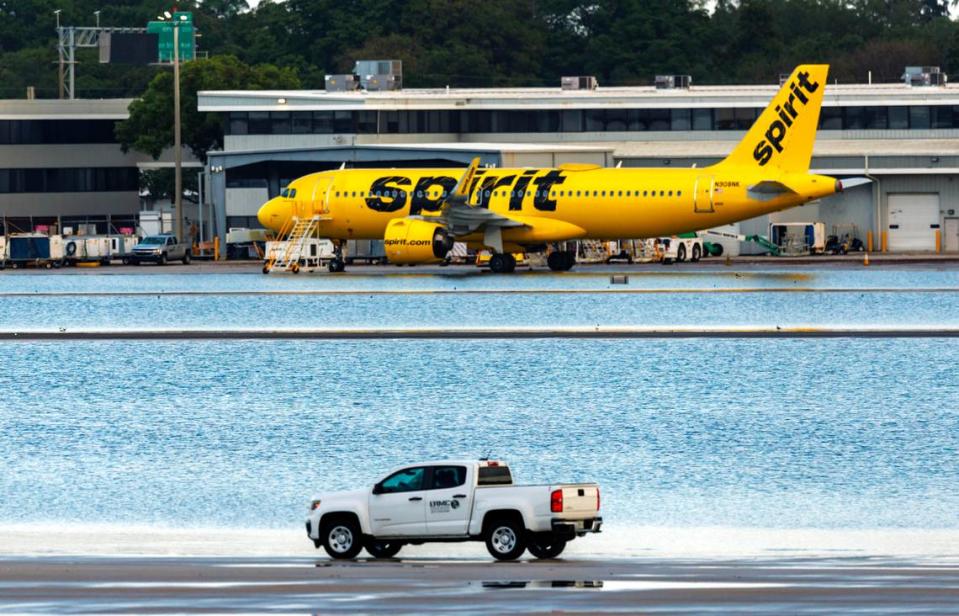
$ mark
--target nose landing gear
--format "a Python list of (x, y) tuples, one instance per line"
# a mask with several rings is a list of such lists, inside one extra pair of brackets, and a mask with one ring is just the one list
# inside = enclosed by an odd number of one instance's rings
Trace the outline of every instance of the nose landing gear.
[(346, 262), (343, 253), (343, 241), (334, 242), (334, 258), (328, 262), (328, 271), (331, 273), (340, 273), (345, 271)]

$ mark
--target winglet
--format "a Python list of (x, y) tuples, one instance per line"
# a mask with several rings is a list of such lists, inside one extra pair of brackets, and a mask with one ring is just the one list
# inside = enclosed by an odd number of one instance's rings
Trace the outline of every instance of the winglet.
[(449, 197), (454, 197), (465, 201), (469, 193), (469, 188), (480, 164), (480, 158), (476, 157), (471, 162), (457, 184), (451, 192)]
[(731, 154), (721, 163), (770, 172), (807, 172), (809, 168), (829, 69), (828, 65), (802, 65), (797, 67)]

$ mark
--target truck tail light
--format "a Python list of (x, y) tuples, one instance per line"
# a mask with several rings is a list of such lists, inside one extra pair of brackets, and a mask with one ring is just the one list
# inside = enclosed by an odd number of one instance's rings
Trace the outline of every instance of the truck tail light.
[(561, 513), (563, 510), (563, 491), (559, 489), (555, 490), (551, 493), (551, 502), (550, 504), (551, 512), (556, 513)]
[(600, 494), (600, 490), (597, 486), (596, 493), (596, 510), (599, 511), (600, 509), (601, 499)]

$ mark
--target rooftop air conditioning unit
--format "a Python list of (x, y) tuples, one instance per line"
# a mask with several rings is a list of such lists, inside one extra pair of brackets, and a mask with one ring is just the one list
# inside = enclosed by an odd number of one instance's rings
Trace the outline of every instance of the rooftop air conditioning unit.
[(335, 74), (333, 75), (325, 75), (325, 89), (328, 91), (356, 91), (359, 87), (359, 80), (354, 74)]
[(690, 75), (656, 75), (654, 81), (656, 89), (689, 89), (692, 83), (692, 79)]
[(561, 90), (596, 90), (598, 87), (598, 82), (595, 76), (563, 76), (561, 79)]
[(402, 90), (402, 60), (360, 60), (355, 63), (354, 73), (358, 76), (361, 88), (371, 91), (382, 90)]
[(940, 67), (936, 66), (907, 66), (902, 77), (903, 81), (908, 85), (914, 87), (945, 86), (947, 82), (947, 75), (941, 72)]

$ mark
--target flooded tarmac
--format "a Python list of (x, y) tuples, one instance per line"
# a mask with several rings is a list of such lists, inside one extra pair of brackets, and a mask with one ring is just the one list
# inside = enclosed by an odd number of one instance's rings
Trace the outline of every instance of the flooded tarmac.
[(506, 564), (418, 560), (343, 563), (318, 567), (308, 560), (248, 560), (240, 568), (223, 559), (162, 559), (49, 558), (30, 561), (0, 560), (0, 612), (35, 613), (171, 613), (228, 612), (337, 613), (427, 613), (456, 611), (462, 613), (539, 613), (559, 611), (566, 613), (604, 613), (627, 612), (659, 613), (750, 612), (804, 614), (841, 612), (951, 614), (959, 610), (959, 567), (919, 566), (909, 562), (858, 558), (807, 560), (777, 559), (699, 563), (678, 560), (592, 561), (547, 561)]
[[(0, 459), (0, 528), (9, 559), (0, 563), (0, 611), (253, 611), (424, 611), (450, 609), (537, 611), (745, 611), (748, 606), (791, 612), (845, 606), (893, 611), (906, 604), (934, 614), (956, 605), (956, 573), (938, 557), (959, 553), (954, 540), (903, 541), (932, 560), (917, 561), (890, 540), (900, 533), (955, 533), (959, 528), (959, 383), (953, 374), (959, 358), (957, 341), (928, 333), (919, 338), (754, 339), (745, 336), (675, 339), (541, 339), (221, 340), (67, 340), (0, 343), (5, 395), (0, 400), (0, 451), (15, 452)], [(508, 327), (518, 331), (538, 327), (959, 327), (959, 275), (952, 269), (916, 267), (863, 269), (631, 270), (629, 285), (610, 285), (608, 268), (561, 277), (535, 273), (502, 278), (455, 269), (428, 275), (265, 276), (255, 273), (168, 275), (161, 272), (68, 275), (24, 273), (0, 276), (0, 331), (94, 329), (109, 332), (172, 328), (217, 330), (274, 327)], [(603, 487), (604, 536), (573, 542), (567, 563), (501, 565), (457, 560), (474, 553), (445, 546), (398, 563), (336, 564), (304, 557), (315, 552), (301, 531), (305, 505), (314, 492), (369, 485), (391, 466), (422, 459), (487, 455), (508, 459), (519, 482), (598, 481)], [(802, 531), (862, 536), (853, 552), (821, 552), (807, 560), (771, 554), (777, 538)], [(211, 560), (184, 558), (200, 541), (197, 533), (168, 545), (150, 539), (156, 529), (206, 529)], [(758, 529), (743, 554), (760, 555), (770, 562), (715, 562), (744, 541), (742, 533), (715, 543), (711, 529)], [(130, 539), (121, 551), (133, 568), (94, 555), (111, 554), (97, 529), (107, 525)], [(275, 532), (244, 560), (230, 529)], [(690, 544), (700, 548), (683, 563), (676, 555)], [(76, 539), (65, 548), (64, 523)]]

